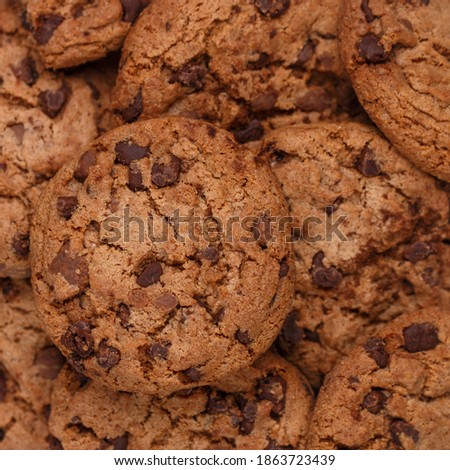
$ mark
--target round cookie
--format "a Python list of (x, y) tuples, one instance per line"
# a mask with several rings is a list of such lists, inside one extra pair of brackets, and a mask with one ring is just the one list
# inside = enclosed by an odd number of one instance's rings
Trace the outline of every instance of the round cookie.
[(342, 57), (361, 103), (371, 118), (401, 153), (422, 169), (446, 181), (450, 181), (450, 28), (450, 11), (448, 0), (396, 0), (388, 2), (381, 0), (345, 0), (340, 29), (340, 38)]
[(448, 236), (449, 201), (447, 195), (434, 178), (423, 173), (399, 155), (389, 142), (382, 137), (375, 128), (353, 123), (292, 126), (274, 132), (266, 138), (264, 157), (271, 162), (271, 167), (281, 184), (294, 220), (294, 247), (297, 279), (294, 308), (287, 318), (278, 342), (284, 355), (300, 367), (315, 388), (319, 387), (324, 374), (329, 372), (339, 357), (383, 323), (409, 310), (448, 302), (450, 292), (448, 275), (445, 271), (450, 261), (450, 246), (444, 242)]
[(14, 281), (10, 279), (0, 279), (0, 444), (0, 449), (47, 449), (54, 444), (49, 436), (47, 421), (50, 403), (50, 394), (53, 383), (65, 361), (63, 356), (44, 333), (40, 322), (35, 315), (36, 310), (30, 285), (25, 281)]
[(133, 394), (114, 392), (92, 381), (87, 381), (67, 367), (61, 373), (56, 382), (52, 398), (52, 411), (49, 422), (50, 428), (65, 449), (132, 449), (136, 450), (153, 449), (303, 449), (312, 409), (313, 399), (310, 387), (295, 367), (273, 354), (268, 353), (257, 361), (254, 366), (228, 378), (227, 382), (217, 387), (202, 387), (176, 393), (167, 398), (161, 399), (144, 394)]
[(445, 309), (430, 308), (404, 314), (389, 324), (375, 336), (353, 350), (327, 377), (319, 395), (309, 431), (308, 449), (406, 449), (411, 450), (450, 449), (450, 318), (447, 304)]
[(294, 122), (307, 122), (333, 118), (338, 119), (356, 112), (358, 104), (339, 57), (337, 39), (338, 2), (334, 0), (292, 0), (262, 1), (234, 0), (205, 2), (198, 0), (160, 0), (152, 2), (135, 23), (125, 41), (116, 88), (113, 94), (113, 104), (125, 122), (167, 115), (178, 115), (206, 120), (234, 132), (236, 139), (241, 143), (260, 140), (265, 128), (278, 127)]
[(180, 118), (167, 118), (140, 122), (113, 130), (85, 148), (80, 156), (64, 166), (47, 187), (38, 207), (31, 236), (33, 277), (39, 312), (49, 334), (76, 369), (114, 389), (162, 394), (215, 382), (218, 378), (250, 364), (272, 344), (291, 306), (293, 289), (293, 268), (286, 236), (286, 204), (278, 185), (267, 165), (255, 160), (253, 154), (237, 146), (229, 133), (202, 122)]
[(30, 273), (28, 256), (29, 248), (29, 227), (33, 204), (39, 197), (42, 188), (46, 182), (59, 168), (63, 162), (98, 135), (100, 122), (105, 120), (99, 109), (103, 93), (95, 93), (82, 77), (57, 75), (44, 70), (42, 64), (20, 35), (0, 34), (0, 207), (3, 219), (0, 231), (0, 276), (27, 277)]
[(119, 49), (132, 24), (150, 0), (70, 0), (62, 2), (58, 0), (22, 0), (21, 16), (23, 25), (29, 31), (38, 47), (44, 63), (47, 68), (57, 69), (75, 66), (104, 57), (109, 52)]

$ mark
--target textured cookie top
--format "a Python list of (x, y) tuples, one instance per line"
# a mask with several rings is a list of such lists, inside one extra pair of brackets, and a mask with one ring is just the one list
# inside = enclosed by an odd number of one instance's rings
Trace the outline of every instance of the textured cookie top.
[(450, 449), (450, 319), (448, 309), (426, 309), (412, 313), (406, 313), (355, 350), (335, 368), (327, 378), (318, 398), (312, 421), (308, 446), (317, 449)]
[(261, 139), (264, 125), (278, 125), (287, 121), (293, 112), (297, 121), (335, 117), (344, 111), (353, 112), (356, 100), (348, 83), (342, 80), (345, 76), (337, 48), (337, 30), (338, 2), (331, 0), (283, 0), (271, 1), (249, 0), (205, 1), (195, 0), (160, 0), (151, 3), (139, 18), (127, 37), (124, 47), (119, 75), (113, 98), (114, 104), (125, 122), (170, 114), (204, 119), (233, 131), (238, 141), (245, 142)]
[(448, 298), (450, 292), (448, 276), (444, 271), (450, 259), (450, 247), (444, 243), (448, 226), (449, 208), (448, 197), (433, 178), (420, 171), (400, 155), (374, 128), (358, 124), (346, 123), (290, 127), (273, 133), (267, 137), (265, 155), (280, 182), (294, 218), (294, 246), (297, 274), (295, 308), (286, 322), (281, 339), (283, 349), (305, 372), (314, 386), (319, 386), (322, 373), (328, 372), (338, 357), (381, 322), (385, 322), (408, 309), (438, 304)]
[(48, 433), (46, 419), (50, 402), (50, 394), (53, 382), (65, 362), (63, 356), (44, 333), (40, 322), (35, 315), (35, 307), (31, 288), (26, 281), (13, 281), (9, 279), (0, 279), (0, 306), (0, 449), (41, 449), (49, 447)]
[(175, 394), (165, 399), (159, 399), (149, 396), (114, 392), (93, 382), (84, 380), (68, 368), (64, 368), (57, 380), (52, 398), (52, 412), (50, 418), (50, 428), (65, 449), (269, 449), (304, 449), (306, 433), (312, 409), (312, 394), (306, 381), (294, 367), (273, 354), (267, 354), (258, 360), (255, 365), (228, 379), (227, 383), (218, 388), (202, 387)]
[(420, 167), (440, 178), (450, 181), (450, 61), (450, 11), (448, 0), (397, 0), (388, 2), (384, 0), (344, 0), (340, 39), (343, 59), (361, 102), (372, 119), (402, 153)]
[(46, 67), (55, 69), (75, 66), (104, 57), (110, 51), (119, 49), (129, 29), (149, 0), (70, 0), (62, 2), (58, 0), (21, 0), (21, 15), (23, 26), (28, 29), (38, 47)]
[(81, 147), (97, 137), (100, 128), (108, 126), (112, 115), (107, 111), (106, 85), (103, 80), (102, 89), (94, 86), (92, 80), (86, 80), (79, 76), (64, 77), (44, 70), (41, 61), (19, 34), (14, 36), (2, 34), (0, 40), (0, 202), (3, 221), (0, 232), (0, 276), (24, 277), (29, 275), (28, 246), (29, 219), (33, 202), (39, 195), (42, 186), (59, 168), (62, 164)]
[(225, 374), (249, 364), (271, 345), (290, 307), (293, 283), (289, 247), (285, 239), (288, 226), (278, 222), (287, 212), (285, 201), (268, 167), (254, 159), (253, 155), (239, 148), (229, 134), (204, 123), (177, 118), (170, 118), (136, 123), (113, 130), (84, 149), (83, 154), (66, 165), (48, 185), (37, 212), (32, 238), (33, 275), (40, 313), (48, 332), (78, 370), (99, 378), (114, 389), (163, 393), (210, 383)]

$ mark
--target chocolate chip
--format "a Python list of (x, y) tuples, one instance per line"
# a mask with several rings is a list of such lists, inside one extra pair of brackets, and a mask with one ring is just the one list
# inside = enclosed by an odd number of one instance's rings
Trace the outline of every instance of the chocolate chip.
[(72, 368), (75, 372), (81, 376), (84, 376), (85, 368), (83, 361), (83, 359), (80, 355), (76, 354), (72, 354), (68, 356), (67, 357), (67, 362)]
[(114, 450), (127, 450), (128, 446), (129, 436), (127, 432), (126, 431), (123, 435), (116, 438), (111, 441)]
[(379, 39), (375, 34), (371, 33), (366, 33), (360, 40), (358, 44), (358, 51), (360, 55), (365, 61), (367, 63), (372, 64), (376, 64), (386, 62), (389, 58), (382, 45), (380, 44)]
[(361, 8), (365, 16), (367, 22), (370, 23), (374, 21), (376, 17), (374, 15), (369, 5), (369, 0), (362, 0), (361, 4)]
[(143, 180), (141, 171), (135, 165), (131, 165), (129, 168), (128, 173), (128, 187), (134, 192), (142, 191), (146, 189), (145, 185), (143, 184)]
[(370, 413), (374, 414), (378, 414), (384, 407), (387, 399), (387, 396), (380, 390), (374, 390), (366, 395), (363, 400), (363, 408), (367, 409)]
[[(12, 130), (20, 146), (22, 144), (25, 132), (25, 128), (23, 124), (21, 123), (12, 123), (14, 124), (9, 124), (7, 127)], [(6, 165), (5, 168), (6, 170)]]
[(61, 369), (65, 363), (65, 359), (57, 347), (53, 346), (49, 346), (38, 353), (35, 358), (34, 363), (35, 365), (39, 366), (39, 376), (45, 379), (51, 380), (56, 379)]
[(129, 107), (119, 111), (120, 115), (121, 115), (125, 122), (129, 123), (133, 122), (139, 118), (142, 113), (143, 109), (143, 103), (142, 94), (141, 90), (139, 90)]
[(123, 10), (123, 16), (122, 18), (124, 22), (128, 22), (133, 23), (137, 18), (143, 9), (149, 4), (149, 0), (120, 0)]
[(68, 196), (70, 197), (58, 197), (56, 205), (57, 211), (59, 215), (67, 220), (70, 219), (74, 212), (78, 206), (78, 202), (77, 197)]
[(61, 442), (57, 438), (52, 435), (48, 435), (49, 450), (64, 450)]
[(209, 137), (213, 138), (216, 137), (217, 133), (217, 129), (213, 126), (212, 125), (208, 125), (207, 128), (207, 132)]
[(298, 326), (297, 322), (299, 319), (299, 310), (293, 310), (287, 316), (281, 331), (280, 335), (281, 339), (285, 341), (289, 345), (294, 345), (299, 344), (303, 337), (303, 330)]
[(308, 39), (300, 51), (297, 58), (296, 65), (297, 66), (303, 67), (313, 56), (316, 48), (316, 43), (313, 39)]
[(81, 290), (87, 286), (89, 282), (89, 275), (88, 264), (85, 257), (74, 253), (69, 253), (69, 242), (65, 242), (55, 258), (54, 258), (49, 267), (50, 272), (54, 274), (61, 274), (69, 284), (76, 286)]
[(382, 172), (376, 158), (375, 154), (373, 150), (369, 148), (368, 144), (366, 144), (356, 161), (356, 167), (360, 173), (367, 177), (373, 177), (377, 176)]
[(168, 356), (169, 349), (171, 345), (171, 341), (168, 341), (163, 343), (155, 343), (146, 349), (146, 355), (152, 359), (157, 358), (164, 360), (166, 360)]
[(20, 20), (21, 24), (26, 31), (33, 32), (34, 28), (32, 24), (30, 23), (28, 19), (28, 15), (26, 10), (23, 10), (20, 14)]
[(152, 182), (159, 188), (167, 187), (177, 182), (178, 179), (181, 172), (182, 163), (180, 159), (173, 155), (172, 155), (169, 163), (165, 163), (158, 161), (154, 163), (152, 167), (151, 174)]
[(15, 236), (12, 243), (12, 245), (13, 249), (16, 255), (21, 258), (25, 258), (28, 257), (30, 249), (29, 235), (27, 234), (20, 233), (16, 235)]
[(63, 109), (69, 97), (71, 91), (69, 87), (64, 83), (58, 90), (54, 91), (49, 90), (41, 92), (38, 97), (38, 101), (39, 105), (44, 113), (48, 116), (52, 118), (56, 117)]
[(290, 0), (254, 0), (255, 5), (259, 10), (262, 15), (267, 16), (271, 18), (276, 18), (281, 16), (289, 9), (290, 5)]
[(6, 374), (2, 368), (0, 368), (0, 403), (5, 401), (7, 390), (7, 381)]
[(250, 70), (260, 70), (265, 67), (270, 63), (271, 57), (268, 53), (264, 52), (260, 52), (259, 55), (258, 59), (254, 61), (249, 61), (247, 64), (247, 68)]
[(130, 166), (133, 161), (142, 159), (148, 155), (149, 151), (149, 147), (140, 146), (131, 140), (126, 140), (116, 143), (115, 150), (116, 158), (118, 162), (125, 165)]
[(23, 81), (26, 85), (30, 86), (34, 85), (39, 77), (39, 75), (37, 71), (35, 62), (32, 58), (28, 56), (22, 60), (18, 65), (12, 66), (12, 70), (17, 79)]
[(316, 87), (309, 90), (306, 94), (301, 97), (297, 98), (296, 103), (299, 109), (304, 112), (322, 112), (330, 108), (332, 101), (331, 97), (328, 92), (324, 88)]
[(188, 383), (199, 382), (202, 376), (201, 372), (196, 368), (192, 367), (180, 372), (181, 374), (183, 383)]
[(372, 337), (364, 344), (364, 348), (370, 358), (372, 358), (380, 368), (384, 368), (388, 365), (389, 357), (388, 353), (385, 349), (385, 343), (381, 338)]
[(402, 435), (406, 436), (413, 440), (414, 443), (417, 443), (419, 439), (419, 433), (412, 425), (401, 419), (394, 419), (391, 423), (389, 429), (391, 437), (395, 447), (398, 449), (403, 449), (404, 447), (402, 443)]
[(249, 435), (253, 430), (257, 415), (257, 407), (256, 403), (252, 401), (247, 401), (242, 410), (243, 414), (243, 419), (240, 424), (240, 428), (239, 429), (241, 433), (245, 435)]
[(280, 267), (279, 272), (278, 274), (280, 279), (281, 279), (287, 276), (289, 272), (290, 267), (288, 262), (286, 258), (283, 258), (280, 263)]
[(272, 239), (271, 220), (266, 214), (262, 214), (255, 220), (252, 226), (251, 230), (253, 235), (255, 239), (261, 247), (265, 248)]
[(219, 253), (218, 249), (212, 246), (209, 246), (205, 248), (196, 252), (196, 258), (201, 260), (202, 259), (209, 261), (212, 263), (216, 263), (219, 259)]
[(403, 257), (407, 260), (413, 263), (426, 259), (430, 255), (432, 251), (430, 246), (426, 243), (422, 242), (416, 242), (406, 247), (403, 253)]
[(262, 125), (260, 121), (255, 119), (248, 123), (246, 127), (242, 129), (236, 130), (233, 133), (235, 138), (238, 142), (242, 144), (247, 142), (260, 140), (264, 134), (264, 130)]
[(53, 35), (55, 31), (61, 24), (65, 20), (62, 16), (55, 14), (42, 14), (37, 17), (36, 26), (33, 35), (36, 41), (39, 45), (43, 45), (47, 44)]
[(210, 396), (207, 401), (206, 406), (206, 412), (211, 415), (216, 415), (226, 413), (228, 410), (228, 406), (225, 399), (223, 397), (219, 396)]
[(107, 344), (107, 340), (105, 339), (101, 341), (95, 354), (98, 364), (104, 369), (108, 370), (118, 364), (121, 358), (121, 354), (119, 350)]
[(136, 281), (139, 286), (143, 287), (147, 287), (156, 283), (160, 280), (160, 278), (163, 273), (162, 265), (158, 262), (152, 262), (145, 266), (137, 277)]
[(84, 182), (88, 176), (91, 167), (97, 165), (97, 158), (96, 153), (92, 150), (88, 150), (81, 156), (76, 169), (74, 173), (74, 178), (80, 182)]
[(420, 324), (415, 324), (403, 329), (404, 348), (407, 352), (413, 353), (430, 350), (434, 349), (438, 344), (440, 342), (438, 336), (438, 330), (432, 323), (418, 323)]
[(313, 259), (312, 268), (311, 272), (313, 281), (316, 286), (323, 289), (333, 289), (337, 287), (342, 283), (343, 277), (340, 271), (334, 267), (327, 268), (323, 265), (324, 253), (321, 251), (315, 255)]
[(87, 358), (93, 353), (94, 347), (94, 340), (91, 332), (91, 328), (89, 324), (83, 321), (78, 321), (68, 328), (67, 332), (61, 337), (61, 343), (68, 349), (79, 355), (82, 358)]
[(216, 324), (223, 320), (225, 313), (225, 309), (224, 307), (220, 307), (216, 312), (212, 313), (210, 313), (213, 318), (214, 322)]
[(122, 303), (121, 303), (116, 314), (119, 317), (121, 326), (125, 328), (129, 326), (129, 321), (131, 314), (130, 310), (128, 306)]
[(236, 338), (241, 344), (246, 345), (250, 344), (252, 341), (247, 331), (242, 331), (239, 329), (238, 329), (235, 335)]
[(189, 62), (185, 64), (177, 71), (173, 75), (169, 80), (169, 83), (173, 83), (177, 82), (186, 87), (191, 88), (194, 90), (200, 90), (203, 88), (207, 71), (207, 69), (203, 58), (201, 59), (196, 58)]
[(275, 106), (277, 101), (278, 95), (277, 91), (270, 90), (265, 93), (257, 97), (251, 101), (250, 105), (252, 109), (255, 113), (258, 112), (266, 112), (272, 110)]
[(275, 373), (269, 373), (265, 378), (259, 381), (258, 386), (258, 397), (262, 400), (268, 400), (273, 404), (271, 412), (271, 417), (274, 419), (279, 419), (285, 408), (287, 384), (284, 378)]

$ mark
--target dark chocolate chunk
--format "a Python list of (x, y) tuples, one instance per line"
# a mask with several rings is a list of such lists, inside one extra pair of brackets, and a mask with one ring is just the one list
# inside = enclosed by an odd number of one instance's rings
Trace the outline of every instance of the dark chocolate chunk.
[(80, 158), (77, 167), (74, 173), (74, 178), (81, 182), (84, 182), (88, 176), (91, 167), (97, 165), (97, 160), (96, 153), (92, 150), (87, 150)]
[(35, 61), (31, 57), (27, 56), (27, 57), (23, 59), (20, 63), (12, 67), (13, 72), (16, 77), (17, 78), (22, 81), (27, 85), (30, 86), (34, 85), (39, 77), (36, 67)]
[(262, 15), (267, 16), (271, 18), (277, 18), (283, 15), (289, 9), (290, 5), (290, 0), (254, 0), (255, 5), (258, 9)]
[(380, 167), (375, 155), (374, 151), (366, 144), (359, 156), (356, 162), (356, 167), (360, 173), (367, 177), (374, 177), (380, 175), (381, 171)]
[(16, 235), (15, 234), (12, 245), (14, 253), (20, 258), (26, 258), (29, 254), (30, 246), (29, 235), (20, 233)]
[(296, 99), (296, 103), (298, 107), (301, 111), (308, 112), (322, 112), (330, 108), (332, 103), (332, 99), (329, 93), (325, 89), (318, 87), (316, 87), (311, 89), (302, 96)]
[(256, 119), (254, 119), (247, 124), (244, 128), (238, 129), (233, 132), (235, 139), (240, 143), (246, 143), (252, 141), (260, 140), (264, 134), (264, 130), (260, 121)]
[(385, 341), (379, 338), (373, 337), (368, 340), (364, 345), (364, 348), (367, 353), (376, 363), (380, 368), (384, 368), (388, 365), (389, 357), (388, 353), (385, 349)]
[(118, 349), (108, 345), (106, 339), (101, 341), (95, 354), (98, 364), (104, 369), (108, 370), (118, 364), (121, 358), (121, 353)]
[(130, 166), (133, 161), (142, 159), (149, 155), (149, 148), (145, 146), (140, 146), (131, 140), (126, 140), (116, 143), (115, 150), (116, 158), (118, 162), (125, 165)]
[(66, 104), (71, 92), (70, 88), (67, 85), (63, 84), (58, 90), (54, 91), (47, 90), (40, 93), (38, 97), (38, 102), (40, 107), (44, 113), (48, 116), (52, 118), (56, 117), (63, 109)]
[(65, 20), (62, 16), (55, 14), (42, 14), (37, 17), (36, 26), (33, 35), (36, 41), (40, 45), (44, 45), (48, 43), (53, 35), (55, 31), (61, 24)]
[(413, 263), (418, 263), (416, 262), (426, 259), (430, 255), (432, 251), (430, 246), (426, 243), (422, 242), (415, 242), (405, 248), (403, 255), (405, 259)]
[(321, 251), (314, 256), (312, 265), (313, 264), (311, 272), (313, 281), (316, 286), (323, 289), (332, 289), (336, 288), (342, 283), (343, 277), (340, 271), (334, 267), (327, 268), (323, 265), (324, 253)]
[(403, 329), (404, 349), (409, 352), (413, 353), (430, 350), (434, 349), (439, 343), (438, 330), (432, 323), (418, 323), (420, 324), (415, 324)]
[(53, 346), (50, 346), (40, 351), (39, 351), (34, 360), (35, 365), (39, 366), (39, 375), (44, 378), (51, 380), (56, 379), (61, 369), (65, 363), (65, 359), (57, 347)]
[(371, 33), (366, 33), (360, 40), (358, 44), (358, 51), (361, 57), (369, 64), (377, 64), (385, 62), (389, 60), (389, 57), (383, 47), (380, 43), (380, 39), (375, 34)]
[(180, 372), (182, 373), (181, 374), (183, 383), (190, 383), (199, 382), (202, 376), (201, 372), (196, 368), (192, 367)]
[(402, 436), (403, 435), (411, 439), (415, 443), (417, 443), (419, 439), (419, 433), (412, 425), (401, 419), (394, 419), (391, 423), (389, 429), (391, 437), (395, 447), (398, 449), (403, 449)]
[(141, 271), (136, 280), (137, 284), (142, 287), (147, 287), (156, 283), (160, 280), (160, 278), (163, 273), (162, 265), (158, 262), (153, 262), (146, 265)]
[(56, 205), (57, 211), (60, 216), (67, 220), (71, 218), (74, 212), (78, 206), (78, 202), (77, 197), (69, 196), (67, 197), (58, 197)]
[(161, 161), (157, 161), (153, 164), (152, 168), (151, 173), (152, 182), (159, 188), (163, 188), (171, 185), (177, 182), (181, 172), (182, 164), (180, 159), (173, 155), (172, 155), (169, 163), (164, 163)]
[(68, 328), (67, 332), (61, 337), (61, 342), (66, 348), (80, 356), (82, 358), (87, 358), (94, 352), (94, 341), (91, 328), (89, 324), (83, 321), (78, 321)]
[(143, 109), (143, 101), (142, 94), (141, 89), (136, 95), (133, 100), (129, 107), (118, 111), (120, 115), (121, 115), (125, 122), (129, 123), (133, 122), (139, 118), (142, 113)]
[(363, 400), (363, 408), (368, 409), (366, 410), (373, 414), (377, 414), (384, 408), (387, 398), (387, 396), (380, 390), (375, 389), (366, 395)]
[(86, 287), (89, 282), (89, 273), (88, 264), (86, 258), (75, 253), (70, 253), (69, 248), (70, 242), (65, 242), (58, 253), (49, 266), (49, 271), (54, 274), (61, 274), (69, 284), (77, 286), (80, 290)]
[(243, 331), (239, 329), (238, 329), (235, 335), (236, 338), (241, 344), (246, 345), (250, 344), (252, 341), (247, 331)]

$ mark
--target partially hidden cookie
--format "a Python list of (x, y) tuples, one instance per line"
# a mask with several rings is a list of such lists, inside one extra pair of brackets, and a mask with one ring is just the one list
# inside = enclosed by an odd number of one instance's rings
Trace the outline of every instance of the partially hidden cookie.
[(103, 95), (97, 87), (96, 93), (81, 76), (65, 76), (45, 71), (40, 60), (21, 36), (2, 34), (0, 39), (0, 208), (3, 218), (0, 231), (0, 276), (17, 278), (29, 276), (29, 227), (33, 204), (39, 198), (42, 188), (48, 179), (54, 175), (61, 165), (81, 147), (96, 138), (99, 133), (99, 127), (110, 121), (104, 112), (99, 110), (105, 106), (99, 103)]
[(44, 63), (47, 68), (57, 69), (75, 66), (102, 58), (109, 52), (119, 49), (132, 24), (150, 0), (71, 0), (62, 2), (58, 0), (22, 0), (20, 9), (23, 26), (28, 29), (36, 44)]
[(234, 0), (205, 2), (198, 0), (159, 0), (151, 3), (138, 19), (127, 37), (122, 54), (121, 65), (112, 102), (124, 122), (168, 115), (178, 115), (205, 120), (232, 131), (240, 143), (259, 141), (266, 129), (294, 122), (307, 122), (325, 119), (339, 119), (357, 112), (358, 104), (339, 57), (337, 39), (337, 23), (339, 2), (332, 0), (291, 0), (263, 1)]
[(201, 387), (174, 394), (169, 397), (161, 399), (145, 394), (134, 394), (115, 392), (96, 383), (82, 378), (69, 368), (65, 367), (56, 381), (52, 399), (52, 411), (49, 422), (51, 431), (61, 443), (64, 449), (132, 449), (136, 450), (159, 449), (303, 449), (312, 409), (313, 397), (308, 384), (295, 367), (273, 354), (266, 354), (251, 367), (236, 375), (230, 376), (225, 383), (217, 387)]
[(318, 449), (406, 449), (411, 450), (450, 449), (450, 319), (448, 306), (442, 309), (429, 308), (406, 313), (389, 324), (375, 336), (353, 350), (327, 377), (319, 395), (312, 419), (307, 448)]
[(291, 127), (273, 132), (265, 141), (265, 156), (271, 163), (271, 167), (281, 184), (289, 205), (294, 227), (293, 241), (296, 269), (296, 291), (293, 311), (289, 314), (278, 342), (283, 353), (303, 370), (315, 388), (319, 387), (324, 374), (328, 373), (339, 358), (381, 325), (405, 311), (435, 305), (444, 305), (450, 303), (450, 289), (448, 271), (450, 252), (448, 237), (449, 203), (447, 194), (435, 179), (419, 170), (399, 155), (390, 143), (380, 135), (376, 128), (354, 123), (343, 123)]
[(287, 215), (287, 206), (278, 185), (269, 168), (247, 151), (238, 147), (230, 134), (203, 122), (178, 117), (140, 122), (118, 128), (104, 135), (82, 151), (80, 156), (64, 166), (48, 185), (38, 207), (32, 231), (33, 280), (40, 314), (48, 333), (78, 371), (115, 389), (162, 394), (215, 382), (218, 378), (249, 365), (272, 344), (291, 306), (294, 271), (286, 238), (289, 225), (282, 223)]
[(0, 449), (47, 449), (53, 446), (54, 440), (49, 434), (47, 424), (50, 402), (50, 393), (54, 382), (65, 361), (63, 356), (43, 331), (42, 326), (36, 315), (36, 309), (31, 288), (27, 281), (14, 281), (10, 279), (0, 279), (0, 444)]
[(361, 103), (371, 118), (403, 155), (425, 171), (450, 182), (450, 27), (450, 11), (448, 0), (344, 0), (340, 31), (340, 38), (342, 57)]

